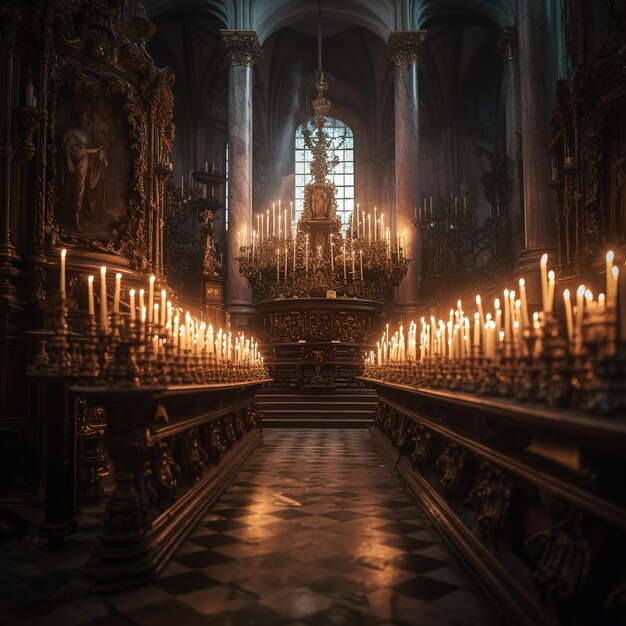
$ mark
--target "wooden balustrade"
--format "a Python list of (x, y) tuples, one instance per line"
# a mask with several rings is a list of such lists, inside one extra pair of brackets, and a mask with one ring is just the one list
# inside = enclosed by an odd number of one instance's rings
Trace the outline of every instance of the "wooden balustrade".
[(170, 557), (261, 441), (260, 411), (254, 403), (254, 393), (266, 380), (197, 385), (153, 386), (75, 386), (70, 390), (91, 404), (104, 407), (106, 414), (105, 444), (113, 469), (113, 489), (107, 501), (103, 525), (94, 554), (87, 567), (101, 589), (110, 590), (139, 585), (157, 576)]
[(568, 624), (619, 623), (624, 614), (626, 561), (626, 493), (621, 487), (626, 466), (626, 423), (623, 418), (609, 419), (564, 411), (556, 411), (460, 393), (426, 389), (362, 377), (358, 379), (377, 391), (380, 402), (371, 433), (383, 456), (393, 466), (439, 528), (453, 550), (498, 607), (506, 623), (535, 625), (557, 623)]

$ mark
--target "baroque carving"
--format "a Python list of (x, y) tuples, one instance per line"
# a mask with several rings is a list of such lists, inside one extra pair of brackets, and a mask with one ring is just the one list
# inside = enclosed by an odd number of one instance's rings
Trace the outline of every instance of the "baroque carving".
[(394, 31), (390, 33), (387, 45), (387, 55), (395, 65), (403, 65), (418, 64), (421, 58), (426, 34), (425, 30), (417, 31)]
[(222, 46), (230, 66), (243, 66), (252, 67), (263, 57), (263, 51), (259, 42), (255, 31), (233, 30), (228, 30), (224, 29), (220, 31), (222, 38)]
[(448, 442), (436, 463), (437, 467), (441, 468), (443, 473), (440, 479), (440, 484), (445, 491), (451, 491), (456, 488), (460, 481), (461, 473), (466, 461), (466, 455), (464, 450), (457, 444), (452, 442)]
[(556, 604), (562, 603), (575, 595), (584, 585), (589, 569), (591, 557), (591, 548), (584, 534), (583, 515), (580, 511), (573, 511), (563, 522), (546, 531), (539, 532), (529, 538), (524, 547), (536, 565), (533, 573), (533, 577), (544, 598), (550, 602)]
[(505, 475), (501, 468), (483, 460), (480, 470), (480, 482), (470, 492), (465, 501), (466, 504), (478, 512), (478, 523), (479, 531), (484, 538), (503, 524), (508, 511), (511, 495), (511, 482), (509, 477)]

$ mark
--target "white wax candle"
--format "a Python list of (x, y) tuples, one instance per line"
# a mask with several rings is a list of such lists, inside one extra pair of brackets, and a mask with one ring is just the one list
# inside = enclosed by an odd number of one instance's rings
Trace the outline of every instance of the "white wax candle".
[(141, 320), (141, 311), (145, 308), (144, 293), (144, 289), (140, 289), (139, 292), (139, 308), (140, 322)]
[(362, 283), (363, 281), (363, 251), (361, 250), (359, 251), (360, 255), (360, 277)]
[(284, 279), (287, 280), (288, 274), (288, 249), (286, 245), (284, 252)]
[(160, 324), (164, 329), (166, 322), (166, 291), (161, 289), (161, 294), (160, 313), (161, 311), (160, 320)]
[(67, 252), (65, 248), (61, 250), (60, 278), (59, 282), (60, 288), (60, 295), (63, 300), (66, 296), (66, 256)]
[(548, 274), (548, 278), (549, 282), (548, 285), (548, 289), (547, 312), (552, 313), (553, 309), (554, 296), (555, 286), (555, 272), (551, 269)]
[(100, 329), (106, 333), (108, 329), (107, 312), (107, 305), (106, 282), (106, 267), (104, 266), (100, 267), (101, 278), (101, 287), (100, 310)]
[(612, 271), (614, 257), (614, 253), (611, 249), (607, 253), (605, 258), (606, 262), (605, 276), (607, 301), (609, 300), (610, 293), (611, 291)]
[(148, 323), (153, 323), (153, 314), (154, 296), (154, 292), (155, 276), (151, 275), (149, 279), (149, 285), (148, 308)]
[(279, 282), (280, 278), (280, 250), (278, 247), (276, 250), (276, 279), (277, 283)]
[(530, 322), (528, 314), (528, 310), (527, 297), (524, 278), (520, 278), (519, 281), (521, 308), (522, 324), (523, 328), (527, 328), (530, 326)]
[(118, 272), (115, 276), (114, 300), (113, 307), (113, 313), (119, 314), (120, 299), (121, 287), (121, 282), (122, 274)]
[(542, 306), (544, 313), (548, 311), (547, 307), (548, 305), (548, 281), (547, 266), (548, 256), (547, 254), (543, 254), (540, 261), (541, 286), (542, 290)]
[(582, 350), (582, 333), (583, 327), (584, 305), (584, 298), (586, 289), (584, 285), (580, 285), (577, 291), (576, 320), (576, 334), (575, 338), (576, 352), (579, 354)]
[(94, 284), (94, 275), (90, 275), (88, 278), (88, 310), (90, 318), (95, 316), (94, 297), (93, 282)]
[(130, 301), (130, 320), (131, 322), (135, 321), (136, 317), (135, 295), (135, 289), (131, 289), (129, 293)]

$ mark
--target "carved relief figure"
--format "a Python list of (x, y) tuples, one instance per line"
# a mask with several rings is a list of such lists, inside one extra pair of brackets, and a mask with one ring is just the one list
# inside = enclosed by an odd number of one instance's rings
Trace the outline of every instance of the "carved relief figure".
[(328, 199), (325, 190), (318, 189), (313, 192), (312, 197), (312, 212), (313, 218), (322, 219), (328, 217), (329, 212), (328, 209)]
[(106, 144), (95, 146), (91, 135), (88, 130), (89, 112), (84, 108), (79, 111), (76, 119), (71, 122), (66, 129), (62, 139), (62, 165), (61, 169), (63, 196), (67, 213), (72, 216), (74, 228), (82, 233), (81, 216), (85, 212), (94, 217), (98, 216), (102, 217), (104, 198), (99, 197), (100, 183), (104, 177), (108, 162), (106, 152)]

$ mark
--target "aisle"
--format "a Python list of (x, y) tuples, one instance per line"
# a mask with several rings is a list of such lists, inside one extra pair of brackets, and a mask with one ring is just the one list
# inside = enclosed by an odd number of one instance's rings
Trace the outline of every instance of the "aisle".
[[(175, 556), (160, 579), (148, 587), (110, 600), (131, 624), (187, 626), (206, 624), (225, 626), (279, 625), (302, 626), (398, 624), (438, 625), (459, 624), (491, 625), (498, 623), (454, 563), (441, 540), (381, 460), (365, 430), (266, 430), (265, 442), (242, 473)], [(133, 606), (133, 597), (141, 599), (142, 607)]]

